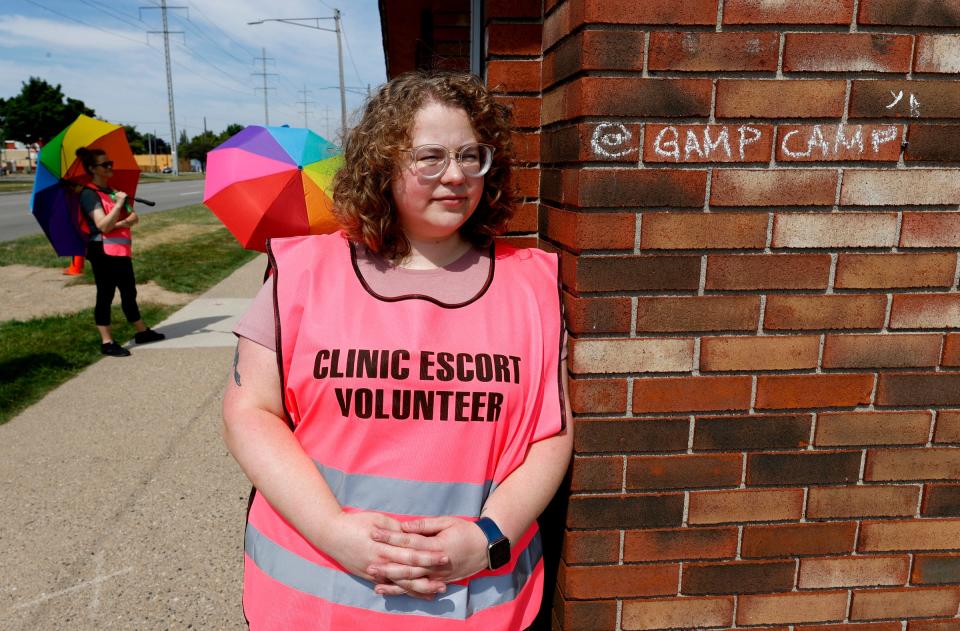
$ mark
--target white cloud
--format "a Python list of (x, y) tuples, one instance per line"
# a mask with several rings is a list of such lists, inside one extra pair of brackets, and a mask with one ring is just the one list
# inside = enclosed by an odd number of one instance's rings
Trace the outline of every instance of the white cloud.
[(78, 23), (19, 15), (0, 15), (0, 47), (10, 48), (23, 47), (31, 47), (43, 49), (77, 49), (87, 51), (107, 51), (118, 52), (142, 47), (146, 36), (143, 32), (102, 27), (102, 30)]

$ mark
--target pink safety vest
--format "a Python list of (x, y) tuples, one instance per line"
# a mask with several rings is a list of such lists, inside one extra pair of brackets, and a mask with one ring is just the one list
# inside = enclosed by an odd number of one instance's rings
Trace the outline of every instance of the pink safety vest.
[[(124, 226), (102, 234), (102, 239), (105, 255), (132, 257), (132, 237), (130, 228)], [(86, 183), (85, 187), (95, 191), (99, 197), (105, 214), (109, 213), (116, 203), (113, 194), (106, 193), (92, 183)], [(125, 210), (120, 213), (120, 219), (125, 218), (129, 213)], [(126, 208), (130, 208), (128, 200)], [(86, 226), (85, 222), (80, 224)]]
[[(365, 285), (356, 266), (354, 246), (341, 233), (271, 240), (267, 246), (275, 276), (278, 352), (284, 407), (297, 439), (323, 475), (344, 509), (378, 511), (403, 520), (446, 514), (476, 520), (489, 494), (522, 462), (530, 443), (560, 432), (564, 422), (559, 360), (562, 328), (556, 255), (497, 244), (486, 284), (473, 300), (449, 306), (425, 296), (378, 297)], [(245, 538), (244, 610), (252, 629), (382, 631), (519, 630), (531, 625), (540, 607), (543, 585), (542, 547), (536, 522), (512, 546), (512, 559), (506, 566), (451, 585), (433, 601), (376, 595), (373, 584), (350, 574), (296, 531), (257, 492), (249, 512)]]

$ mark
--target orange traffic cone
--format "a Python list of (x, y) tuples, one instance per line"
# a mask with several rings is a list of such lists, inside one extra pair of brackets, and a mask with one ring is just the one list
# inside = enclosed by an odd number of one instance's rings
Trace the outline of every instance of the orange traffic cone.
[(82, 275), (84, 272), (85, 257), (81, 256), (74, 256), (68, 268), (63, 271), (63, 274), (68, 275)]

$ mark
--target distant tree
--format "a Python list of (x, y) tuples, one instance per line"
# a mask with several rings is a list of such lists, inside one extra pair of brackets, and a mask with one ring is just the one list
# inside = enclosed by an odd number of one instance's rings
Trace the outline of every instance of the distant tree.
[(169, 154), (171, 151), (170, 145), (163, 139), (155, 136), (151, 133), (145, 133), (143, 136), (143, 141), (145, 149), (145, 153), (149, 154), (151, 151), (155, 154)]
[(149, 153), (144, 135), (138, 132), (135, 126), (131, 125), (123, 125), (127, 140), (133, 153), (137, 155), (141, 155)]
[(219, 137), (221, 142), (226, 140), (235, 135), (241, 131), (245, 128), (243, 125), (237, 124), (236, 123), (227, 126), (225, 130), (221, 133)]
[(4, 138), (29, 143), (46, 143), (82, 114), (92, 117), (96, 114), (81, 101), (64, 95), (59, 84), (54, 86), (39, 77), (30, 77), (27, 82), (23, 82), (20, 94), (6, 99), (0, 99), (0, 125), (4, 130)]

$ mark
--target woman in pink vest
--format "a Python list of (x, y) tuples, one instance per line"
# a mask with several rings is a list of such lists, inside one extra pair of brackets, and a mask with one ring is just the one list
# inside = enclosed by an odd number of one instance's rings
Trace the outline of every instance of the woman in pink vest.
[(235, 330), (240, 339), (223, 409), (225, 442), (255, 487), (245, 533), (244, 610), (251, 629), (388, 631), (517, 630), (529, 628), (537, 614), (543, 591), (543, 552), (536, 521), (566, 473), (572, 448), (572, 426), (565, 393), (564, 343), (557, 256), (537, 249), (519, 249), (494, 241), (512, 214), (509, 115), (475, 76), (451, 73), (410, 73), (390, 81), (368, 101), (361, 121), (345, 138), (345, 166), (336, 176), (334, 197), (343, 230), (337, 234), (272, 240), (268, 247), (273, 274)]
[(86, 255), (91, 263), (97, 289), (94, 317), (101, 340), (101, 351), (104, 355), (118, 357), (130, 356), (130, 352), (113, 340), (111, 325), (111, 306), (115, 293), (119, 288), (122, 309), (126, 318), (136, 329), (135, 342), (139, 344), (163, 340), (165, 336), (148, 328), (142, 320), (136, 299), (137, 293), (132, 260), (132, 238), (130, 228), (139, 222), (139, 217), (130, 206), (125, 192), (112, 189), (108, 184), (113, 172), (113, 163), (103, 149), (80, 148), (75, 152), (93, 181), (83, 188), (80, 195), (80, 205), (89, 238)]

